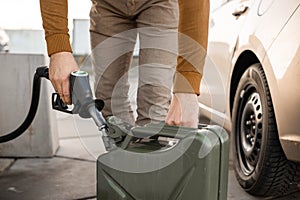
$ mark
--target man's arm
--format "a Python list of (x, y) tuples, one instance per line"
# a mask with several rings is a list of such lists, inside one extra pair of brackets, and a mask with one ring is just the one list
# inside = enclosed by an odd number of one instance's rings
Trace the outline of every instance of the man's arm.
[(72, 52), (71, 46), (69, 41), (68, 26), (68, 4), (67, 0), (40, 0), (40, 6), (43, 23), (43, 27), (45, 31), (45, 39), (46, 37), (48, 55), (50, 56), (55, 53), (62, 52)]
[(177, 61), (177, 66), (175, 75), (173, 91), (174, 93), (168, 114), (167, 113), (166, 122), (169, 125), (197, 127), (199, 110), (197, 96), (200, 95), (200, 85), (206, 53), (208, 37), (209, 9), (210, 4), (209, 0), (178, 0), (180, 14), (179, 21), (179, 27), (178, 48), (179, 55)]
[(49, 77), (55, 90), (60, 95), (64, 102), (70, 104), (71, 102), (70, 98), (69, 81), (69, 77), (71, 72), (79, 69), (77, 64), (72, 54), (72, 51), (69, 39), (68, 28), (68, 0), (40, 0), (40, 5), (41, 13), (43, 21), (43, 27), (45, 31), (45, 39), (46, 39), (48, 55), (50, 56), (49, 73)]

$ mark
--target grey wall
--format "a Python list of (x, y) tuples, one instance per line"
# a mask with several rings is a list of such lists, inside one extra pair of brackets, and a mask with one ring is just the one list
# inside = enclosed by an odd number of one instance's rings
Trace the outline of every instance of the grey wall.
[(4, 30), (6, 31), (8, 35), (10, 40), (9, 44), (10, 52), (13, 53), (17, 53), (36, 54), (46, 54), (46, 45), (44, 37), (44, 31), (42, 30)]
[[(31, 100), (32, 81), (34, 72), (36, 67), (45, 63), (45, 56), (32, 54), (33, 55), (19, 54), (0, 54), (0, 125), (0, 135), (2, 135), (16, 129), (23, 121), (28, 112)], [(56, 121), (55, 113), (51, 108), (50, 95), (52, 88), (49, 81), (42, 80), (40, 100), (37, 114), (32, 124), (24, 134), (18, 138), (10, 142), (0, 144), (0, 157), (46, 157), (53, 156), (58, 147), (58, 141)]]

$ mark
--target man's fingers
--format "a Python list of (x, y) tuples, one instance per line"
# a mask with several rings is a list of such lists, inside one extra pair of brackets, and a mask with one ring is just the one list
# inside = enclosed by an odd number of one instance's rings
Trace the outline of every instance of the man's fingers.
[(181, 124), (180, 120), (172, 119), (173, 120), (166, 121), (167, 126), (168, 125), (170, 125), (173, 126), (171, 125), (177, 126), (181, 126)]
[(69, 104), (71, 104), (70, 93), (69, 82), (69, 78), (67, 78), (63, 80), (62, 85), (62, 98), (64, 102), (64, 103)]
[(51, 78), (50, 79), (53, 86), (55, 90), (59, 95), (63, 101), (63, 102), (67, 104), (71, 104), (70, 94), (69, 85), (69, 79), (68, 77), (63, 79), (54, 76), (54, 77), (50, 75)]
[(182, 124), (181, 125), (182, 117), (182, 113), (181, 109), (176, 109), (174, 113), (173, 120), (172, 121), (173, 125), (177, 126), (181, 126)]
[(64, 102), (69, 105), (71, 104), (71, 101), (70, 94), (63, 94)]
[(183, 93), (177, 93), (173, 96), (169, 111), (166, 118), (166, 124), (169, 125), (181, 126), (190, 127), (196, 128), (198, 123), (198, 117), (199, 109), (198, 104), (197, 97), (195, 94)]
[(62, 91), (61, 86), (60, 88), (60, 84), (57, 83), (57, 80), (55, 80), (54, 75), (52, 71), (52, 68), (49, 68), (49, 79), (51, 82), (55, 91), (58, 93), (60, 92), (58, 91)]
[(181, 120), (182, 116), (181, 108), (177, 101), (175, 100), (176, 101), (171, 103), (171, 107), (168, 114), (166, 118), (166, 123), (167, 125), (171, 125), (180, 126), (181, 124), (182, 118)]

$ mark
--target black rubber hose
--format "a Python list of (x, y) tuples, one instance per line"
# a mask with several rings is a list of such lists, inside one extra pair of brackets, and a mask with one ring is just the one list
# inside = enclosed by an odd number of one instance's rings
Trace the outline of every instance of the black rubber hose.
[(25, 119), (21, 125), (15, 130), (2, 136), (0, 136), (0, 143), (2, 143), (7, 142), (16, 138), (26, 131), (31, 124), (36, 114), (39, 102), (41, 78), (43, 77), (49, 79), (48, 67), (42, 66), (44, 67), (38, 67), (34, 75), (33, 81), (33, 85), (31, 103), (29, 111)]

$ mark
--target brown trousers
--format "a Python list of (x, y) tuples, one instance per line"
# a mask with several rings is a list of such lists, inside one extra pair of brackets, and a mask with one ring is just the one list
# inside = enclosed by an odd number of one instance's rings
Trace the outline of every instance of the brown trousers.
[[(90, 14), (90, 26), (92, 53), (92, 61), (95, 78), (95, 93), (96, 97), (104, 100), (105, 106), (102, 112), (106, 116), (115, 115), (130, 123), (134, 124), (133, 112), (130, 102), (128, 93), (130, 85), (128, 81), (128, 72), (130, 68), (134, 46), (138, 35), (140, 42), (138, 75), (137, 108), (137, 115), (136, 124), (143, 125), (152, 121), (161, 121), (165, 119), (170, 103), (172, 86), (175, 68), (177, 63), (178, 47), (177, 41), (178, 15), (178, 4), (177, 0), (92, 0), (93, 3)], [(187, 28), (185, 34), (195, 40), (195, 30)], [(194, 17), (191, 17), (193, 23), (201, 22)], [(195, 12), (198, 9), (191, 7)], [(190, 1), (202, 1), (200, 0), (187, 0)]]

